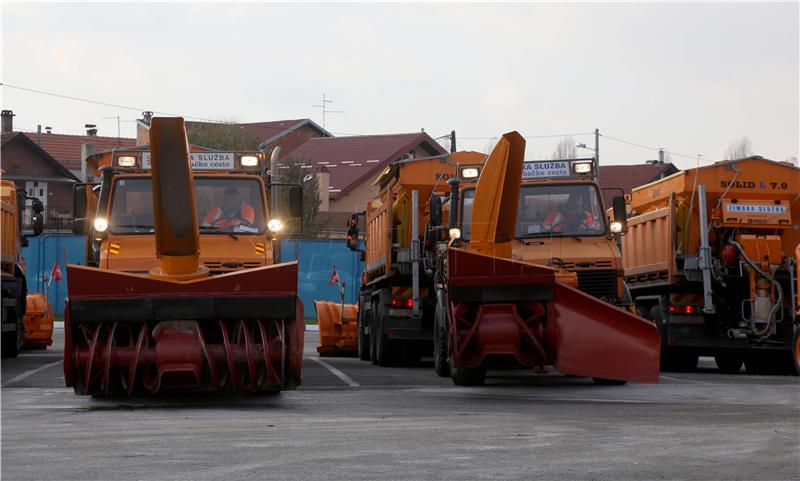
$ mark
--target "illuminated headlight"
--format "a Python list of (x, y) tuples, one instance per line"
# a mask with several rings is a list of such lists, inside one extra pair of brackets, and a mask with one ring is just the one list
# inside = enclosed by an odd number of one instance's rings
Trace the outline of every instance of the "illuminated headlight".
[(117, 158), (117, 162), (120, 167), (134, 167), (136, 164), (136, 157), (132, 156), (121, 156)]
[(611, 233), (618, 234), (616, 233), (621, 233), (623, 229), (623, 226), (621, 222), (613, 221), (609, 225)]
[(576, 174), (587, 174), (592, 172), (592, 163), (586, 162), (582, 162), (584, 163), (575, 163), (573, 167)]
[(108, 222), (105, 218), (99, 217), (95, 219), (94, 223), (94, 227), (97, 232), (104, 232), (107, 230), (108, 226)]
[(449, 231), (449, 236), (451, 240), (459, 239), (461, 236), (461, 230), (458, 228), (450, 228)]
[(468, 179), (477, 178), (479, 175), (479, 169), (477, 168), (465, 168), (461, 170), (461, 174), (462, 178)]
[(267, 226), (270, 231), (275, 232), (279, 232), (283, 227), (283, 222), (277, 219), (272, 219), (268, 221)]
[(246, 156), (242, 156), (240, 160), (241, 164), (241, 166), (246, 167), (254, 167), (258, 165), (258, 157), (256, 156), (252, 156), (248, 155)]

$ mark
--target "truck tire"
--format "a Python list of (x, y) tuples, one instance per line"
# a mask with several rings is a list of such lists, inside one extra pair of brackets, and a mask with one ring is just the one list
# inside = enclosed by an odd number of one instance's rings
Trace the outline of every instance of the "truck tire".
[(716, 355), (714, 357), (718, 370), (724, 373), (733, 374), (740, 372), (744, 361), (744, 356), (739, 353), (725, 353)]
[(384, 333), (384, 325), (387, 317), (386, 306), (379, 302), (375, 314), (375, 325), (376, 329), (374, 334), (375, 340), (375, 352), (373, 358), (373, 363), (382, 366), (390, 366), (396, 364), (396, 356), (393, 350), (393, 346)]
[(794, 333), (792, 347), (792, 352), (791, 352), (794, 370), (794, 375), (800, 376), (800, 328), (797, 328)]
[(477, 386), (485, 384), (486, 371), (483, 367), (469, 368), (456, 368), (451, 366), (450, 368), (451, 378), (454, 384), (460, 386)]
[(377, 339), (381, 334), (377, 311), (379, 303), (374, 297), (371, 306), (370, 329), (370, 359), (373, 365), (378, 365), (377, 350)]
[(696, 369), (699, 357), (698, 355), (690, 352), (686, 352), (679, 349), (669, 347), (667, 336), (666, 326), (663, 320), (663, 312), (657, 304), (650, 309), (649, 319), (655, 324), (658, 329), (661, 340), (661, 350), (660, 361), (661, 371), (689, 372)]
[(9, 316), (15, 319), (16, 330), (2, 333), (2, 344), (0, 348), (3, 358), (16, 358), (22, 350), (24, 345), (24, 327), (18, 311), (17, 309), (9, 309), (4, 307), (5, 312), (3, 317)]
[(448, 360), (449, 348), (446, 311), (443, 302), (443, 295), (437, 292), (437, 303), (435, 308), (434, 321), (434, 345), (433, 349), (434, 363), (434, 368), (437, 375), (441, 377), (446, 377), (450, 376), (450, 368)]
[(365, 332), (366, 327), (370, 325), (368, 321), (372, 310), (368, 311), (364, 309), (365, 305), (363, 296), (361, 296), (359, 303), (358, 330), (358, 356), (360, 360), (365, 361), (371, 360), (370, 338)]
[(598, 385), (616, 386), (617, 385), (624, 385), (628, 382), (624, 380), (609, 379), (593, 377), (593, 382)]

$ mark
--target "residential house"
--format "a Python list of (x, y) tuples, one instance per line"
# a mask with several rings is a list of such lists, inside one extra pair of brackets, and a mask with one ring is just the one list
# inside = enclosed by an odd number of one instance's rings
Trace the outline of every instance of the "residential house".
[(604, 201), (606, 207), (612, 207), (612, 198), (625, 194), (630, 194), (633, 188), (638, 187), (663, 178), (678, 172), (680, 170), (671, 163), (649, 162), (645, 164), (619, 165), (601, 165), (599, 178), (602, 189), (602, 193)]

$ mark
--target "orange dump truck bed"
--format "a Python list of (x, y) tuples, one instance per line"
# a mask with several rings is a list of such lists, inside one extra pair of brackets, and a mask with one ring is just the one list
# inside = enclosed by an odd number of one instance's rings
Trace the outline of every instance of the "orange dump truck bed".
[(623, 262), (628, 283), (651, 282), (655, 280), (675, 281), (675, 255), (696, 254), (700, 243), (700, 220), (697, 194), (691, 195), (696, 186), (703, 185), (707, 193), (706, 216), (709, 221), (743, 229), (781, 230), (781, 250), (790, 256), (800, 241), (800, 169), (786, 162), (776, 162), (760, 158), (750, 158), (738, 161), (727, 161), (704, 167), (686, 170), (652, 183), (633, 189), (630, 202), (635, 215), (628, 221), (629, 232), (623, 238)]

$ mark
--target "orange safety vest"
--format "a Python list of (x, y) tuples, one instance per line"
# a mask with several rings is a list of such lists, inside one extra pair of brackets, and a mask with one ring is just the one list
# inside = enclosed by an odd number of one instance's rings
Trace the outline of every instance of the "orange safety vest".
[[(582, 224), (586, 226), (586, 228), (594, 228), (594, 223), (591, 214), (585, 211), (570, 215), (564, 214), (559, 210), (555, 210), (548, 215), (544, 222), (544, 227), (553, 232), (562, 232), (565, 226), (568, 222), (578, 225)], [(585, 216), (583, 220), (581, 220), (581, 216)]]
[(223, 230), (232, 228), (243, 223), (252, 226), (255, 220), (255, 213), (253, 207), (244, 202), (241, 207), (235, 211), (229, 214), (225, 213), (221, 205), (217, 205), (211, 208), (204, 218), (204, 225), (216, 227)]

